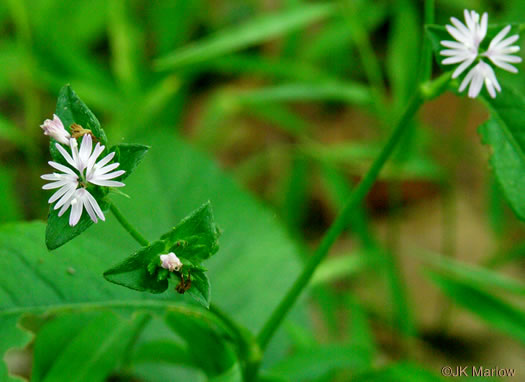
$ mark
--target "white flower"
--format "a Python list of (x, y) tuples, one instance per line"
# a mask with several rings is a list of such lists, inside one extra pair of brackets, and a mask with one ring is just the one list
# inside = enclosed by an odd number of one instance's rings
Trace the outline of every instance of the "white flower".
[(470, 11), (464, 10), (466, 25), (462, 23), (456, 18), (452, 16), (451, 21), (454, 26), (446, 25), (447, 31), (454, 37), (456, 41), (441, 41), (441, 44), (449, 49), (442, 50), (440, 54), (448, 57), (441, 62), (445, 65), (461, 63), (453, 73), (452, 78), (456, 78), (466, 69), (471, 65), (478, 56), (479, 45), (487, 33), (488, 17), (487, 13), (483, 13), (481, 20), (479, 14), (474, 11)]
[(179, 258), (172, 252), (169, 253), (160, 255), (161, 264), (162, 268), (167, 269), (171, 272), (176, 271), (180, 271), (183, 265)]
[(520, 47), (516, 45), (510, 46), (517, 41), (520, 35), (516, 34), (504, 39), (511, 29), (511, 25), (508, 25), (495, 36), (490, 42), (488, 50), (481, 55), (487, 57), (497, 66), (512, 73), (517, 73), (518, 69), (508, 63), (518, 63), (522, 62), (521, 57), (512, 55), (520, 50)]
[(96, 161), (105, 148), (98, 142), (93, 150), (91, 135), (87, 134), (83, 137), (79, 151), (76, 139), (70, 138), (69, 144), (72, 156), (57, 142), (56, 147), (71, 168), (53, 161), (47, 162), (54, 168), (62, 172), (42, 175), (41, 178), (52, 182), (43, 186), (43, 189), (60, 189), (48, 199), (50, 204), (58, 200), (54, 207), (55, 211), (60, 208), (58, 216), (62, 216), (71, 206), (69, 224), (72, 226), (76, 225), (80, 219), (84, 207), (92, 220), (97, 223), (99, 218), (105, 220), (104, 215), (96, 200), (86, 188), (91, 184), (110, 187), (122, 187), (125, 183), (111, 180), (124, 174), (125, 170), (112, 171), (118, 167), (120, 163), (106, 164), (113, 159), (115, 152), (110, 153), (97, 163)]
[(69, 145), (69, 140), (71, 136), (65, 129), (62, 122), (58, 116), (55, 113), (53, 116), (53, 120), (47, 119), (44, 122), (40, 127), (43, 129), (45, 135), (49, 136), (64, 145)]
[(501, 88), (496, 78), (494, 71), (491, 66), (482, 61), (480, 61), (475, 67), (470, 70), (461, 83), (459, 90), (461, 92), (470, 84), (468, 95), (470, 98), (474, 98), (478, 96), (484, 83), (492, 99), (496, 97), (496, 91), (500, 92)]
[(518, 69), (509, 63), (519, 63), (523, 60), (514, 54), (520, 50), (519, 46), (513, 45), (520, 37), (516, 34), (505, 38), (511, 29), (510, 25), (501, 30), (491, 41), (487, 50), (480, 54), (479, 49), (480, 45), (487, 33), (488, 16), (485, 12), (481, 18), (475, 11), (464, 11), (466, 26), (454, 17), (450, 18), (454, 26), (447, 25), (446, 29), (457, 41), (441, 41), (442, 45), (448, 48), (439, 52), (444, 56), (448, 56), (441, 63), (445, 65), (461, 63), (453, 73), (452, 78), (456, 78), (478, 59), (477, 64), (469, 71), (461, 83), (458, 91), (462, 92), (469, 85), (468, 96), (472, 98), (478, 97), (484, 83), (491, 98), (496, 98), (497, 92), (501, 92), (501, 87), (498, 82), (493, 68), (480, 58), (486, 57), (496, 66), (513, 73), (517, 73)]

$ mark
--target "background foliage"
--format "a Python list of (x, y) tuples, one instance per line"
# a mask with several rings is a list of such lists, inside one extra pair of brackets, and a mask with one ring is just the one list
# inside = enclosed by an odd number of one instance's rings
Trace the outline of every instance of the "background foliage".
[[(14, 374), (36, 381), (93, 381), (240, 380), (240, 367), (229, 328), (172, 290), (157, 296), (132, 291), (106, 282), (101, 273), (139, 249), (111, 216), (55, 252), (48, 252), (44, 242), (48, 199), (38, 175), (48, 172), (48, 142), (38, 126), (54, 112), (58, 90), (68, 82), (98, 117), (111, 143), (141, 143), (152, 147), (123, 190), (132, 198), (114, 197), (115, 202), (148, 238), (156, 238), (209, 199), (222, 232), (219, 252), (207, 264), (213, 304), (256, 333), (297, 276), (300, 267), (375, 156), (416, 87), (423, 37), (423, 2), (412, 0), (269, 1), (257, 0), (111, 0), (107, 1), (1, 0), (0, 5), (0, 223), (0, 351), (8, 363), (0, 362), (0, 380), (16, 380)], [(524, 167), (519, 153), (502, 150), (487, 165), (489, 150), (481, 144), (475, 128), (488, 118), (480, 103), (448, 94), (426, 105), (361, 209), (355, 211), (349, 229), (315, 275), (307, 297), (300, 302), (264, 355), (262, 381), (438, 381), (441, 367), (470, 364), (513, 368), (523, 377), (525, 325), (523, 270), (524, 261), (523, 194), (509, 194), (508, 173)], [(460, 17), (464, 7), (489, 12), (491, 22), (522, 22), (525, 6), (522, 0), (436, 0), (436, 24), (445, 24), (450, 16)], [(518, 117), (494, 113), (480, 130), (483, 142), (508, 147), (497, 123), (519, 137)], [(506, 89), (488, 109), (506, 106), (519, 110), (524, 102)], [(525, 92), (524, 75), (512, 77), (514, 88)], [(497, 163), (517, 163), (510, 169)]]

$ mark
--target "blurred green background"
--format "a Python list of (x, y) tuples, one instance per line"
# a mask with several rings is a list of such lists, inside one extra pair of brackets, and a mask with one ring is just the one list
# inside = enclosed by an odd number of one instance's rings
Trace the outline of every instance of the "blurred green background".
[[(208, 198), (212, 200), (225, 234), (217, 258), (210, 267), (214, 301), (251, 330), (258, 330), (298, 273), (302, 260), (321, 238), (353, 187), (376, 156), (396, 117), (401, 113), (416, 85), (423, 38), (423, 0), (361, 0), (321, 1), (291, 0), (78, 0), (0, 0), (0, 223), (46, 219), (48, 204), (39, 175), (48, 172), (48, 141), (38, 126), (54, 112), (58, 90), (68, 82), (99, 118), (110, 140), (152, 144), (147, 162), (129, 179), (130, 200), (118, 199), (118, 204), (147, 235), (153, 238)], [(525, 231), (505, 202), (487, 167), (488, 150), (480, 142), (475, 129), (487, 116), (478, 102), (448, 94), (426, 105), (404, 142), (350, 223), (348, 235), (341, 238), (315, 277), (308, 297), (301, 302), (265, 356), (264, 371), (289, 381), (406, 380), (439, 380), (441, 366), (469, 365), (515, 367), (525, 381), (525, 317), (522, 284), (506, 276), (524, 277)], [(489, 12), (489, 23), (524, 21), (524, 1), (437, 0), (436, 23), (445, 24), (452, 15), (462, 19), (463, 8)], [(170, 361), (139, 363), (136, 355), (110, 379), (147, 381), (202, 380), (203, 376), (192, 369), (171, 365)], [(126, 254), (136, 247), (112, 221), (94, 227), (81, 243), (89, 251), (89, 238), (102, 242), (94, 252)], [(76, 254), (75, 240), (57, 255), (44, 253), (44, 241), (38, 243), (41, 226), (34, 226), (35, 249), (65, 268)], [(32, 355), (32, 348), (8, 356), (14, 369), (27, 376)], [(5, 244), (19, 239), (16, 229), (2, 235)], [(512, 77), (516, 85), (525, 91), (524, 75)], [(150, 328), (139, 342), (147, 343), (149, 332), (164, 333)]]

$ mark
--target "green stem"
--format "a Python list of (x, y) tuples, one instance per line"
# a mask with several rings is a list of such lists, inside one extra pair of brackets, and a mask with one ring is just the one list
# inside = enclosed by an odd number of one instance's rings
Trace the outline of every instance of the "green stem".
[(347, 226), (352, 215), (369, 191), (376, 180), (381, 170), (401, 139), (405, 131), (410, 127), (409, 123), (424, 101), (421, 93), (418, 91), (409, 104), (405, 112), (400, 119), (382, 150), (380, 154), (375, 160), (367, 173), (358, 185), (352, 192), (342, 210), (323, 238), (319, 246), (313, 255), (308, 260), (302, 272), (285, 296), (276, 308), (258, 335), (257, 339), (261, 349), (265, 349), (273, 335), (300, 295), (307, 285), (317, 267), (326, 256), (334, 243)]
[(142, 246), (148, 246), (149, 244), (148, 240), (134, 228), (132, 224), (128, 222), (126, 218), (122, 214), (118, 208), (112, 203), (110, 203), (110, 209), (119, 222), (128, 233)]

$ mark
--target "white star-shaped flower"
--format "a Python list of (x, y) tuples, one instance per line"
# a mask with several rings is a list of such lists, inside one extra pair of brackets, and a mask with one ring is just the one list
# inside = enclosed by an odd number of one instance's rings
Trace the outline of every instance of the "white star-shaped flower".
[(476, 66), (469, 71), (463, 80), (459, 88), (459, 92), (462, 92), (470, 84), (468, 94), (469, 98), (474, 98), (478, 96), (484, 83), (492, 99), (496, 97), (496, 91), (500, 92), (501, 88), (498, 82), (494, 71), (491, 66), (481, 60)]
[(65, 145), (69, 145), (69, 140), (71, 136), (65, 129), (62, 122), (58, 116), (55, 113), (53, 116), (53, 120), (46, 119), (42, 125), (40, 126), (44, 132), (44, 135), (50, 136), (52, 138)]
[(488, 17), (487, 12), (480, 17), (478, 13), (474, 11), (470, 11), (465, 10), (464, 14), (466, 25), (460, 22), (456, 17), (451, 18), (452, 25), (446, 25), (446, 29), (456, 41), (441, 41), (441, 45), (450, 49), (441, 50), (440, 54), (447, 57), (441, 63), (447, 65), (461, 63), (453, 73), (452, 78), (456, 78), (466, 69), (471, 65), (478, 56), (479, 45), (487, 33)]
[(177, 256), (172, 252), (169, 253), (160, 255), (161, 267), (165, 269), (167, 269), (171, 272), (176, 271), (180, 271), (181, 267), (182, 269), (183, 264)]
[(70, 226), (75, 226), (80, 219), (84, 208), (92, 220), (97, 223), (99, 218), (105, 220), (104, 215), (96, 200), (87, 189), (89, 184), (110, 187), (123, 187), (124, 183), (112, 180), (124, 174), (124, 170), (113, 171), (118, 167), (119, 163), (107, 164), (114, 158), (114, 152), (107, 155), (97, 163), (96, 161), (106, 147), (99, 143), (93, 148), (91, 134), (85, 134), (79, 150), (77, 141), (70, 137), (69, 144), (71, 151), (71, 155), (57, 142), (56, 147), (70, 167), (52, 161), (48, 162), (53, 168), (62, 172), (42, 175), (41, 178), (52, 182), (43, 186), (43, 189), (59, 189), (51, 197), (48, 202), (51, 204), (58, 200), (54, 207), (55, 211), (60, 208), (58, 216), (62, 216), (71, 206), (69, 222)]
[(520, 47), (512, 44), (516, 42), (519, 38), (518, 33), (507, 38), (504, 37), (509, 33), (512, 26), (508, 25), (497, 34), (490, 42), (488, 50), (481, 55), (487, 57), (488, 57), (493, 64), (507, 71), (514, 73), (518, 72), (517, 68), (508, 63), (518, 63), (522, 62), (522, 58), (512, 54), (517, 53), (520, 49)]
[(479, 52), (480, 45), (487, 33), (488, 16), (485, 12), (481, 18), (475, 11), (464, 11), (466, 26), (452, 16), (451, 21), (454, 26), (446, 25), (447, 30), (457, 41), (441, 41), (441, 44), (449, 49), (442, 50), (440, 54), (447, 57), (441, 63), (445, 65), (461, 63), (453, 73), (452, 78), (456, 78), (468, 68), (477, 61), (473, 68), (469, 71), (461, 83), (459, 89), (460, 93), (468, 87), (468, 96), (474, 98), (478, 96), (484, 84), (492, 98), (496, 98), (497, 92), (501, 92), (501, 87), (498, 82), (493, 67), (481, 59), (485, 56), (495, 65), (509, 72), (517, 73), (518, 69), (511, 64), (523, 62), (520, 57), (513, 55), (519, 51), (520, 47), (514, 44), (520, 37), (516, 34), (505, 38), (511, 29), (510, 24), (501, 30), (491, 41), (488, 48), (485, 52)]

